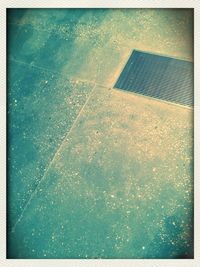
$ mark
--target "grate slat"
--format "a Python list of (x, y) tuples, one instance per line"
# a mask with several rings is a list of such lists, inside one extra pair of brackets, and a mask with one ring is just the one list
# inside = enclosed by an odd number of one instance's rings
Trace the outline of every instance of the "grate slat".
[(134, 50), (129, 58), (114, 87), (136, 93), (167, 101), (186, 106), (193, 107), (193, 62), (162, 56)]

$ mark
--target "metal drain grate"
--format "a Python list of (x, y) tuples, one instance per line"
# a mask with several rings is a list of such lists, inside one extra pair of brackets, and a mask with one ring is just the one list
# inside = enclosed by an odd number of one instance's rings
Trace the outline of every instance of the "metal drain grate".
[(168, 57), (157, 55), (147, 53), (134, 50), (131, 55), (126, 65), (121, 74), (114, 87), (117, 88), (137, 93), (159, 99), (191, 107), (193, 106), (193, 63), (188, 61), (176, 59)]

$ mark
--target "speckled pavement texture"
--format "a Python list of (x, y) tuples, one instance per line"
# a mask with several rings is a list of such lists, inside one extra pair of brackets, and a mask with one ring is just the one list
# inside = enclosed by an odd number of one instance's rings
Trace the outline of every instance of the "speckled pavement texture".
[(8, 177), (8, 233), (8, 258), (138, 258), (193, 258), (193, 110), (134, 94), (112, 89), (133, 49), (137, 49), (192, 60), (193, 15), (191, 10), (149, 9), (98, 9), (70, 9), (33, 9), (21, 10), (8, 10)]

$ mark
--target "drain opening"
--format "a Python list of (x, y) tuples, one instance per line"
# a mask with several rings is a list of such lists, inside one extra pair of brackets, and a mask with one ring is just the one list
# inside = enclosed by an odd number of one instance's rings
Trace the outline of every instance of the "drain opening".
[(193, 107), (193, 62), (162, 56), (134, 50), (131, 55), (128, 61), (120, 75), (114, 87), (120, 89), (140, 94), (162, 100), (186, 106)]

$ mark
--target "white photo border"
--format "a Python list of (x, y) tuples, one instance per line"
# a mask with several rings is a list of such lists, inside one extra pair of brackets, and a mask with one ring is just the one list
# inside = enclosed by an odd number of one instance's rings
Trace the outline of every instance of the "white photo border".
[[(200, 49), (200, 0), (145, 0), (142, 1), (138, 0), (72, 0), (70, 1), (64, 0), (4, 0), (0, 4), (0, 25), (1, 29), (0, 34), (0, 61), (1, 65), (0, 78), (0, 242), (0, 266), (11, 267), (26, 267), (59, 266), (76, 267), (81, 266), (98, 267), (102, 266), (115, 267), (119, 266), (154, 267), (196, 267), (200, 266), (200, 180), (200, 168), (198, 165), (200, 162), (200, 92), (200, 64), (198, 59), (200, 59), (199, 53)], [(92, 260), (55, 259), (31, 260), (20, 260), (6, 259), (6, 126), (6, 41), (6, 8), (62, 8), (194, 8), (194, 94), (195, 98), (194, 105), (194, 198), (194, 259), (158, 260), (122, 259), (104, 260), (106, 259)]]

